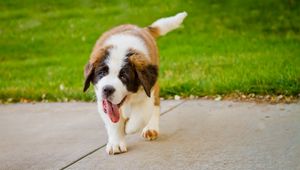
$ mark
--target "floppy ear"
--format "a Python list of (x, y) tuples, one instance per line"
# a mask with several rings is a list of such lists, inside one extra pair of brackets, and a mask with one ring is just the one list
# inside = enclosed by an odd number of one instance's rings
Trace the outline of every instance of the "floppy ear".
[(84, 92), (89, 88), (90, 84), (91, 80), (92, 81), (94, 77), (94, 68), (92, 64), (91, 65), (89, 61), (85, 66), (84, 70), (84, 74), (85, 80), (83, 92)]
[(154, 85), (156, 82), (158, 75), (158, 68), (157, 66), (150, 63), (149, 62), (147, 58), (142, 54), (137, 52), (134, 52), (129, 58), (129, 60), (133, 65), (137, 73), (138, 79), (139, 77), (140, 82), (144, 89), (148, 97), (152, 96), (151, 95), (151, 89)]
[(83, 92), (85, 92), (89, 87), (91, 82), (94, 78), (94, 74), (95, 64), (97, 65), (97, 63), (101, 63), (105, 58), (108, 54), (108, 50), (113, 47), (111, 46), (107, 46), (103, 47), (99, 46), (100, 47), (96, 46), (93, 50), (89, 61), (85, 66), (84, 70), (84, 74), (85, 80)]
[(140, 70), (138, 69), (136, 70), (137, 72), (138, 77), (148, 97), (152, 96), (151, 95), (151, 90), (155, 83), (157, 79), (158, 75), (158, 69), (156, 65), (152, 65), (150, 64), (145, 67), (145, 68)]

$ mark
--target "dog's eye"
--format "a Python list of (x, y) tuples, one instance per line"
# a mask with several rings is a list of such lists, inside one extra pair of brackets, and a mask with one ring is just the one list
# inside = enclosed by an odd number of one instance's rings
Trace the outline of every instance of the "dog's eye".
[(129, 57), (133, 55), (135, 53), (131, 51), (127, 53), (126, 56), (127, 57)]
[(101, 76), (99, 77), (101, 78), (105, 76), (108, 72), (108, 68), (106, 67), (104, 67), (100, 69), (97, 73), (97, 75)]
[(104, 70), (100, 70), (102, 71), (99, 71), (98, 75), (99, 73), (99, 76), (103, 77), (101, 76), (105, 76), (106, 72)]
[(127, 79), (127, 77), (125, 71), (121, 71), (119, 75), (120, 79), (124, 81), (128, 80)]

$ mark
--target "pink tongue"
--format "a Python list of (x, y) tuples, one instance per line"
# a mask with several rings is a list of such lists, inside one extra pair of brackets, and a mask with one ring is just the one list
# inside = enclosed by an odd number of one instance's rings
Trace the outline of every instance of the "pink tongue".
[(103, 107), (103, 109), (105, 113), (107, 113), (113, 123), (117, 123), (119, 121), (120, 115), (118, 106), (113, 104), (109, 101), (105, 99), (102, 101)]

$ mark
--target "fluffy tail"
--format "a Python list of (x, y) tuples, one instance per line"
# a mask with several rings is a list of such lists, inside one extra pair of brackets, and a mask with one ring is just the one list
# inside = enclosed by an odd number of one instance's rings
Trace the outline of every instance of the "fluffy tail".
[(174, 16), (163, 18), (160, 19), (151, 24), (148, 28), (147, 26), (148, 31), (150, 32), (152, 36), (156, 38), (160, 36), (162, 36), (173, 30), (178, 28), (183, 21), (187, 15), (187, 13), (185, 12), (181, 12)]

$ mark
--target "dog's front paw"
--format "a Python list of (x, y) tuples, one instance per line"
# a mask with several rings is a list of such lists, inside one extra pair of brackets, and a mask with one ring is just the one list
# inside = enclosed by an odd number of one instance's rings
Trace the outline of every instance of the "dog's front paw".
[(148, 140), (153, 140), (157, 139), (158, 135), (159, 134), (157, 130), (153, 129), (144, 128), (142, 132), (142, 137), (143, 137)]
[(116, 154), (127, 152), (127, 150), (126, 143), (124, 142), (114, 143), (108, 142), (106, 146), (106, 152), (111, 155)]

